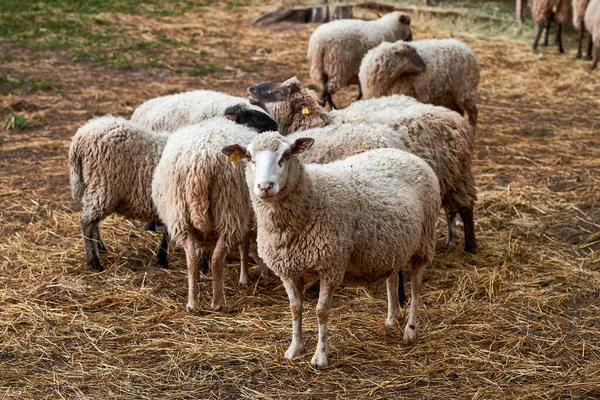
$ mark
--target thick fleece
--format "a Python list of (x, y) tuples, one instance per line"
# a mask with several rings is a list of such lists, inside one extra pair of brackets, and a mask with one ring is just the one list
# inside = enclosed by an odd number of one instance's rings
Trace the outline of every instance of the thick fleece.
[(314, 31), (309, 40), (307, 56), (310, 64), (310, 75), (313, 82), (320, 85), (323, 89), (322, 100), (331, 101), (330, 95), (349, 84), (358, 83), (358, 74), (361, 61), (367, 51), (384, 41), (411, 40), (410, 17), (405, 12), (392, 12), (374, 21), (366, 21), (349, 19), (333, 21), (320, 26)]
[[(435, 228), (440, 205), (439, 186), (435, 173), (422, 159), (404, 151), (393, 149), (373, 150), (332, 163), (303, 165), (295, 155), (310, 147), (310, 139), (299, 139), (293, 142), (275, 133), (266, 133), (256, 137), (246, 151), (254, 161), (246, 168), (246, 179), (257, 221), (259, 254), (269, 268), (282, 279), (289, 295), (294, 327), (292, 344), (286, 353), (286, 358), (294, 358), (302, 353), (304, 347), (301, 328), (302, 308), (302, 282), (304, 277), (318, 276), (320, 280), (320, 294), (316, 312), (319, 325), (319, 338), (312, 364), (319, 368), (328, 366), (327, 326), (333, 293), (340, 284), (367, 284), (382, 279), (388, 279), (388, 314), (387, 325), (394, 325), (399, 317), (397, 293), (397, 272), (404, 266), (411, 265), (412, 303), (404, 338), (410, 342), (416, 338), (416, 315), (423, 269), (432, 262), (435, 249)], [(266, 169), (275, 171), (270, 177), (278, 190), (264, 197), (256, 195), (264, 178), (265, 162), (274, 164)]]
[[(585, 25), (590, 33), (590, 43), (593, 43), (594, 50), (594, 54), (592, 63), (590, 69), (593, 70), (597, 67), (600, 55), (600, 0), (591, 0), (586, 11), (584, 19)], [(589, 55), (591, 51), (591, 45), (589, 46), (588, 55)]]
[[(98, 224), (103, 219), (113, 213), (117, 213), (128, 218), (143, 220), (153, 220), (158, 217), (152, 201), (151, 190), (152, 175), (167, 141), (168, 133), (150, 131), (137, 124), (119, 117), (107, 116), (91, 120), (78, 129), (72, 139), (69, 151), (70, 181), (74, 201), (83, 202), (82, 225), (88, 265), (98, 270), (103, 270), (98, 253), (104, 247), (100, 237)], [(166, 259), (158, 260), (166, 263)]]
[[(253, 219), (253, 215), (244, 178), (244, 171), (242, 165), (228, 162), (220, 152), (223, 147), (232, 143), (249, 143), (257, 133), (252, 130), (222, 117), (209, 120), (182, 128), (170, 136), (155, 172), (152, 184), (152, 196), (159, 216), (174, 240), (185, 249), (188, 269), (189, 291), (187, 307), (189, 311), (197, 311), (200, 307), (197, 294), (198, 266), (196, 246), (198, 240), (203, 252), (213, 250), (212, 263), (213, 291), (212, 308), (216, 310), (224, 309), (225, 301), (223, 286), (223, 272), (228, 251), (232, 246), (245, 244)], [(243, 264), (247, 264), (247, 248), (240, 250)]]
[(478, 112), (477, 107), (477, 89), (480, 77), (479, 67), (474, 55), (467, 45), (455, 39), (430, 39), (408, 43), (401, 41), (393, 43), (385, 42), (370, 50), (364, 57), (360, 68), (359, 77), (365, 99), (396, 94), (402, 94), (416, 98), (419, 102), (443, 106), (462, 114), (467, 111), (472, 127), (476, 126)]
[(281, 83), (264, 83), (249, 87), (250, 101), (266, 110), (273, 119), (277, 121), (281, 134), (286, 135), (298, 131), (330, 125), (350, 123), (385, 124), (399, 132), (408, 151), (421, 157), (430, 165), (437, 174), (441, 188), (442, 201), (448, 220), (449, 233), (448, 244), (456, 244), (455, 224), (454, 220), (456, 212), (459, 212), (464, 223), (465, 235), (465, 251), (475, 252), (477, 247), (474, 228), (473, 209), (476, 198), (476, 188), (471, 168), (473, 144), (473, 130), (467, 121), (458, 114), (445, 108), (421, 103), (410, 97), (397, 95), (354, 102), (345, 109), (328, 112), (317, 102), (315, 93), (311, 90), (303, 87), (295, 77)]
[(233, 96), (223, 93), (210, 90), (196, 90), (155, 98), (148, 101), (139, 106), (132, 115), (131, 120), (153, 130), (160, 130), (172, 132), (182, 127), (203, 121), (218, 116), (226, 116), (234, 121), (247, 126), (260, 132), (277, 129), (275, 123), (265, 114), (249, 104), (246, 99)]

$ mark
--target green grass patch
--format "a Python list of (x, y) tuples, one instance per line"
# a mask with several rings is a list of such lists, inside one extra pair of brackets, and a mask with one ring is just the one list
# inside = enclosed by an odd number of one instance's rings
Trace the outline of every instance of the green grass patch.
[(200, 76), (212, 73), (216, 71), (217, 69), (215, 65), (210, 63), (208, 64), (196, 65), (191, 69), (187, 71), (188, 76), (193, 77)]
[(6, 130), (19, 129), (23, 129), (27, 122), (27, 118), (22, 116), (10, 115), (12, 116), (7, 117), (5, 121), (5, 126), (4, 126)]
[(5, 95), (16, 90), (23, 89), (30, 93), (33, 93), (39, 90), (54, 90), (58, 81), (58, 77), (53, 77), (52, 80), (48, 80), (40, 78), (14, 77), (4, 74), (0, 74), (0, 93)]

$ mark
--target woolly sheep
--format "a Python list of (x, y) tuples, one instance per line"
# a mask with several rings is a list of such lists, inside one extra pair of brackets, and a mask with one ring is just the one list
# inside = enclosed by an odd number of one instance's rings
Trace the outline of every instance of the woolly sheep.
[[(193, 125), (181, 128), (170, 136), (155, 171), (152, 183), (152, 195), (159, 217), (176, 243), (185, 249), (188, 272), (188, 311), (196, 311), (200, 309), (197, 292), (198, 264), (195, 244), (199, 241), (203, 255), (212, 250), (212, 262), (213, 297), (211, 306), (212, 310), (221, 310), (226, 306), (223, 285), (223, 272), (229, 247), (240, 245), (242, 271), (247, 271), (248, 237), (253, 220), (253, 214), (244, 179), (243, 165), (229, 163), (221, 153), (221, 149), (232, 142), (249, 143), (257, 132), (222, 117), (218, 117)], [(241, 281), (247, 282), (247, 277), (240, 276)]]
[(528, 0), (529, 6), (531, 9), (533, 21), (539, 26), (538, 32), (532, 48), (535, 52), (542, 33), (545, 29), (544, 47), (548, 45), (548, 37), (551, 21), (555, 20), (558, 24), (556, 40), (560, 53), (564, 53), (562, 42), (562, 28), (567, 25), (568, 22), (571, 18), (572, 9), (571, 4), (571, 0)]
[(251, 106), (246, 99), (211, 90), (196, 90), (155, 98), (148, 101), (139, 106), (132, 115), (131, 120), (153, 130), (160, 130), (172, 132), (182, 127), (215, 117), (224, 115), (238, 123), (246, 125), (260, 132), (278, 129), (274, 121), (265, 114)]
[[(335, 108), (332, 99), (332, 94), (349, 84), (358, 83), (358, 74), (361, 60), (368, 50), (376, 46), (383, 41), (412, 40), (412, 34), (410, 28), (410, 16), (403, 12), (392, 12), (375, 21), (349, 20), (337, 20), (319, 26), (312, 34), (309, 40), (307, 56), (310, 64), (310, 75), (313, 82), (318, 83), (322, 88), (321, 100), (329, 103), (331, 107)], [(362, 95), (359, 83), (359, 89), (358, 100)]]
[[(587, 28), (590, 33), (590, 44), (593, 40), (594, 49), (594, 53), (593, 60), (591, 65), (590, 70), (594, 70), (597, 66), (600, 55), (600, 0), (591, 0), (586, 11), (584, 21)], [(591, 51), (591, 44), (588, 48), (588, 56)]]
[(292, 142), (274, 132), (257, 135), (248, 147), (238, 144), (227, 146), (222, 151), (227, 155), (238, 153), (249, 160), (246, 170), (246, 179), (257, 221), (259, 254), (271, 270), (280, 277), (289, 296), (293, 328), (292, 343), (284, 355), (291, 360), (304, 352), (302, 331), (304, 277), (319, 276), (320, 292), (316, 312), (318, 323), (318, 345), (310, 363), (317, 368), (328, 367), (328, 323), (333, 292), (341, 284), (366, 284), (387, 278), (388, 312), (385, 326), (394, 327), (400, 316), (397, 295), (397, 272), (405, 265), (411, 264), (411, 309), (405, 329), (404, 340), (409, 343), (416, 339), (417, 329), (416, 315), (419, 301), (421, 281), (424, 270), (433, 260), (436, 239), (435, 232), (438, 211), (440, 207), (439, 185), (435, 174), (423, 159), (395, 148), (373, 150), (329, 164), (302, 164), (296, 155), (308, 150), (314, 141), (309, 138), (299, 138)]
[(476, 197), (475, 184), (471, 168), (473, 141), (473, 131), (468, 122), (458, 114), (445, 108), (421, 103), (410, 97), (398, 95), (354, 102), (343, 110), (337, 110), (327, 113), (319, 104), (315, 93), (301, 85), (295, 77), (281, 83), (263, 83), (249, 87), (250, 102), (263, 108), (278, 124), (280, 133), (284, 135), (294, 132), (333, 124), (350, 123), (383, 123), (399, 131), (401, 126), (407, 129), (406, 144), (409, 151), (421, 157), (430, 164), (437, 175), (441, 186), (442, 201), (448, 222), (448, 245), (456, 244), (455, 216), (458, 211), (464, 224), (465, 242), (465, 251), (475, 252), (477, 247), (473, 217), (473, 208)]
[[(118, 117), (106, 116), (90, 120), (78, 130), (72, 139), (69, 151), (70, 181), (73, 199), (78, 202), (83, 202), (81, 221), (85, 247), (87, 264), (99, 272), (103, 270), (99, 257), (99, 251), (104, 251), (105, 247), (100, 236), (99, 225), (101, 220), (113, 213), (117, 213), (127, 218), (142, 220), (154, 220), (158, 217), (152, 202), (151, 191), (152, 174), (159, 160), (169, 133), (150, 131), (137, 124)], [(167, 238), (165, 232), (156, 256), (159, 265), (167, 267)]]
[[(585, 30), (584, 21), (585, 12), (588, 6), (589, 0), (572, 0), (573, 16), (573, 24), (575, 28), (579, 33), (578, 38), (578, 49), (576, 57), (578, 59), (582, 58), (582, 52), (583, 38)], [(592, 58), (592, 38), (590, 34), (588, 45), (587, 53), (587, 57), (590, 61)]]
[(363, 59), (360, 69), (359, 78), (365, 99), (398, 94), (411, 96), (422, 102), (447, 107), (463, 115), (465, 110), (468, 114), (470, 123), (475, 128), (477, 120), (477, 88), (480, 76), (477, 62), (474, 55), (467, 45), (455, 39), (430, 39), (408, 43), (401, 41), (394, 43), (385, 42), (370, 50)]

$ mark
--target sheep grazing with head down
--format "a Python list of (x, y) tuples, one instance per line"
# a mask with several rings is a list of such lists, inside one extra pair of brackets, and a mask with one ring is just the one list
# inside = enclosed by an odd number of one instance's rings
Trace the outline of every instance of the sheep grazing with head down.
[(554, 20), (558, 25), (556, 39), (556, 43), (560, 53), (564, 53), (562, 41), (562, 30), (568, 23), (571, 18), (572, 9), (571, 0), (528, 0), (531, 11), (533, 20), (538, 26), (538, 32), (533, 44), (532, 49), (537, 50), (538, 45), (542, 32), (545, 31), (544, 46), (548, 46), (548, 38), (550, 27), (550, 23)]
[[(78, 129), (72, 139), (69, 151), (70, 183), (74, 200), (83, 203), (81, 222), (85, 247), (87, 264), (99, 272), (103, 270), (99, 257), (99, 251), (106, 250), (99, 231), (99, 222), (113, 213), (139, 220), (156, 220), (158, 216), (152, 201), (151, 191), (152, 175), (167, 141), (169, 134), (165, 132), (153, 132), (137, 124), (119, 117), (106, 116), (99, 118), (94, 118)], [(167, 268), (167, 237), (165, 233), (156, 255), (158, 264)]]
[[(590, 33), (590, 42), (593, 42), (594, 48), (594, 54), (592, 63), (589, 70), (594, 70), (597, 66), (599, 60), (600, 54), (600, 0), (591, 0), (586, 11), (585, 16), (585, 25)], [(588, 55), (591, 51), (591, 44), (589, 47)]]
[(213, 297), (211, 306), (212, 310), (221, 310), (226, 306), (223, 285), (223, 273), (229, 248), (240, 245), (241, 265), (240, 283), (247, 284), (247, 272), (248, 237), (253, 221), (253, 214), (245, 182), (242, 164), (231, 164), (221, 155), (221, 149), (232, 142), (248, 144), (255, 135), (255, 131), (222, 117), (181, 128), (170, 136), (155, 171), (152, 183), (152, 196), (158, 215), (173, 239), (185, 249), (188, 272), (188, 296), (187, 309), (194, 312), (200, 309), (197, 290), (198, 271), (197, 246), (198, 242), (203, 254), (212, 251), (212, 271)]
[[(347, 19), (334, 21), (321, 25), (314, 31), (309, 40), (307, 55), (310, 65), (310, 75), (313, 82), (319, 84), (322, 88), (321, 100), (329, 103), (331, 107), (335, 108), (332, 99), (332, 94), (349, 84), (358, 83), (358, 74), (361, 61), (367, 51), (384, 41), (412, 40), (412, 35), (410, 27), (410, 16), (403, 12), (396, 11), (385, 15), (376, 21), (367, 21)], [(358, 100), (363, 95), (359, 83), (359, 89)]]
[(131, 117), (132, 121), (153, 130), (173, 132), (180, 128), (215, 117), (224, 116), (240, 124), (245, 125), (259, 132), (274, 130), (278, 129), (273, 120), (264, 113), (251, 106), (246, 99), (211, 90), (194, 90), (196, 91), (184, 92), (155, 98), (145, 102), (136, 109)]
[(475, 128), (477, 120), (477, 88), (480, 78), (479, 67), (474, 55), (467, 45), (455, 39), (429, 39), (408, 43), (401, 41), (394, 43), (385, 42), (370, 50), (364, 57), (360, 67), (359, 78), (365, 99), (396, 94), (402, 94), (416, 98), (419, 102), (442, 106), (458, 112), (461, 116), (467, 111), (470, 124)]
[(303, 310), (302, 298), (304, 278), (317, 276), (320, 281), (320, 292), (316, 312), (318, 323), (318, 345), (310, 364), (317, 368), (329, 366), (328, 323), (333, 293), (340, 284), (366, 284), (387, 278), (388, 310), (387, 326), (394, 326), (400, 316), (397, 294), (397, 272), (405, 265), (411, 265), (411, 307), (403, 338), (408, 342), (415, 340), (417, 333), (416, 317), (424, 268), (432, 263), (435, 249), (435, 227), (440, 206), (439, 185), (435, 174), (425, 161), (414, 155), (397, 149), (382, 149), (370, 151), (328, 164), (302, 164), (297, 155), (309, 149), (314, 141), (310, 138), (299, 138), (292, 142), (279, 134), (269, 132), (258, 136), (247, 146), (235, 143), (222, 149), (230, 158), (248, 160), (246, 179), (257, 221), (257, 238), (259, 254), (269, 268), (281, 278), (289, 297), (293, 329), (292, 342), (285, 355), (289, 360), (304, 353), (301, 322)]
[(421, 103), (408, 96), (391, 96), (354, 102), (347, 108), (327, 113), (319, 103), (316, 94), (311, 90), (302, 87), (296, 78), (292, 78), (282, 83), (262, 83), (249, 88), (250, 102), (263, 108), (277, 123), (281, 134), (286, 135), (298, 131), (330, 125), (351, 123), (384, 124), (396, 130), (399, 135), (403, 135), (407, 150), (426, 160), (436, 173), (441, 187), (442, 201), (448, 221), (448, 245), (456, 245), (456, 235), (455, 214), (459, 212), (464, 224), (465, 240), (465, 251), (475, 252), (477, 248), (473, 216), (473, 209), (476, 198), (475, 184), (471, 168), (473, 141), (473, 129), (462, 116), (445, 108)]
[[(578, 32), (578, 49), (576, 57), (578, 59), (582, 58), (582, 51), (583, 39), (585, 31), (585, 27), (584, 20), (586, 10), (590, 0), (572, 0), (573, 14), (573, 24), (575, 28)], [(588, 43), (587, 54), (587, 59), (592, 60), (592, 44), (593, 42), (590, 34)]]

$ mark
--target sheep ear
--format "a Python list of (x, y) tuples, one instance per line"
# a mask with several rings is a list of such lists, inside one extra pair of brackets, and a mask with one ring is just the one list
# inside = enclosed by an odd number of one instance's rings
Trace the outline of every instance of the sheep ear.
[(244, 147), (238, 144), (234, 144), (225, 147), (220, 151), (227, 156), (228, 156), (229, 161), (235, 162), (235, 163), (239, 162), (245, 157), (247, 153), (247, 149)]
[(323, 107), (325, 106), (325, 102), (323, 100), (319, 99), (317, 101), (320, 106)]
[(416, 51), (415, 52), (411, 54), (408, 58), (408, 64), (406, 72), (411, 73), (420, 73), (424, 71), (425, 71), (425, 64), (423, 60)]
[(403, 24), (410, 25), (411, 20), (409, 16), (404, 14), (399, 17), (399, 22)]
[(299, 154), (304, 152), (310, 149), (314, 143), (314, 139), (312, 138), (298, 138), (291, 146), (291, 150), (292, 154)]

